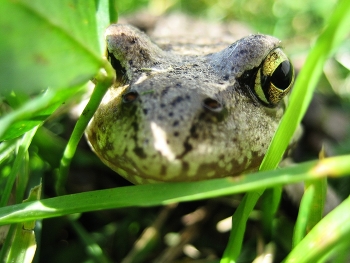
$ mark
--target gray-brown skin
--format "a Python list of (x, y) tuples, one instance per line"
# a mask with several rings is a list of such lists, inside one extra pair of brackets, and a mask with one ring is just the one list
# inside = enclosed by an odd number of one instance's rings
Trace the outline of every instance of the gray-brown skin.
[(193, 181), (237, 175), (258, 168), (262, 160), (285, 109), (285, 99), (274, 107), (264, 106), (252, 90), (255, 79), (254, 75), (270, 51), (280, 47), (280, 41), (273, 37), (262, 35), (251, 35), (236, 42), (223, 49), (221, 45), (214, 45), (208, 50), (206, 45), (204, 55), (196, 49), (196, 55), (180, 55), (189, 52), (188, 48), (176, 47), (168, 51), (162, 50), (143, 33), (129, 25), (112, 24), (106, 31), (106, 37), (109, 60), (117, 73), (117, 80), (109, 90), (86, 130), (86, 135), (94, 151), (106, 165), (133, 183), (139, 184), (169, 181)]

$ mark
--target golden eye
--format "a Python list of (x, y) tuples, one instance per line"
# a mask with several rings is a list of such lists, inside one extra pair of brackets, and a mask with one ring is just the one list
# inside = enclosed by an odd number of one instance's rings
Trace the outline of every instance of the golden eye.
[(254, 90), (257, 96), (262, 102), (268, 106), (273, 107), (277, 105), (282, 99), (286, 94), (288, 94), (292, 86), (294, 79), (294, 69), (291, 63), (287, 57), (280, 48), (278, 48), (273, 50), (267, 55), (262, 64), (256, 76), (254, 87)]

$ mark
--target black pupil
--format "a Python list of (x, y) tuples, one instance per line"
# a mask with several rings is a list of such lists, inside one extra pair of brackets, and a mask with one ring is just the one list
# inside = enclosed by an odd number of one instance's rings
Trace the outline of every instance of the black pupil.
[(293, 71), (291, 63), (287, 60), (286, 60), (279, 64), (279, 65), (275, 70), (271, 77), (271, 82), (278, 88), (282, 90), (284, 90), (287, 88), (288, 88), (292, 81), (293, 75)]

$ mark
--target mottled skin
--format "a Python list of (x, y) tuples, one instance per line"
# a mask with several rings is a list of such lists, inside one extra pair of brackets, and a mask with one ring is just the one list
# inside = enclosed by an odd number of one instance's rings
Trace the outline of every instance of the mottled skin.
[(252, 35), (242, 39), (222, 50), (222, 45), (213, 45), (208, 55), (208, 46), (205, 47), (205, 54), (196, 48), (196, 55), (180, 55), (189, 52), (188, 48), (183, 52), (181, 48), (168, 47), (169, 51), (162, 50), (143, 33), (128, 25), (110, 25), (106, 32), (106, 38), (109, 58), (118, 75), (116, 82), (109, 90), (94, 117), (87, 128), (86, 135), (93, 149), (105, 164), (130, 181), (137, 184), (165, 181), (192, 181), (230, 176), (257, 169), (261, 162), (285, 109), (285, 100), (275, 105), (267, 105), (261, 102), (253, 89), (257, 72), (269, 52), (280, 46), (280, 41), (270, 36)]

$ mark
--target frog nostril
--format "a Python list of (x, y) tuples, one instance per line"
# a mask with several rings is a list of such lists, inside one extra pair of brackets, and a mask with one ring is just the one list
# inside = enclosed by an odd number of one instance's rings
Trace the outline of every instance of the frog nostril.
[(133, 91), (131, 91), (125, 94), (123, 94), (122, 99), (124, 103), (129, 103), (135, 101), (138, 97), (139, 96), (137, 92)]
[(203, 102), (203, 106), (207, 109), (211, 110), (212, 111), (218, 112), (222, 110), (223, 108), (221, 103), (214, 99), (210, 98), (205, 98)]

